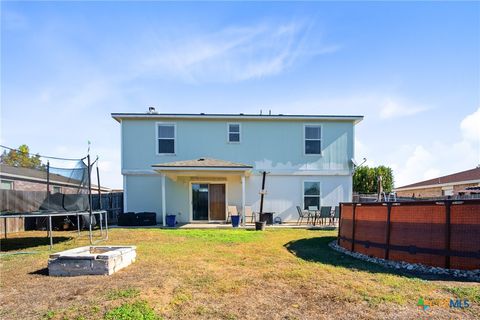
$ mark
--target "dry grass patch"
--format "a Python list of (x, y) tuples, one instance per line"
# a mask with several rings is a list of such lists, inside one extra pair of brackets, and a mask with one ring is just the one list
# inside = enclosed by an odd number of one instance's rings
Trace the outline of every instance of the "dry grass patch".
[[(0, 318), (5, 319), (97, 319), (101, 318), (140, 319), (255, 319), (259, 318), (278, 319), (338, 319), (418, 318), (422, 317), (475, 319), (480, 311), (479, 284), (457, 282), (424, 280), (407, 274), (401, 274), (342, 255), (330, 249), (327, 245), (336, 234), (332, 231), (286, 230), (269, 230), (262, 232), (239, 230), (172, 230), (150, 229), (112, 229), (108, 245), (137, 245), (138, 262), (109, 277), (87, 276), (72, 278), (49, 278), (45, 273), (49, 251), (45, 243), (32, 248), (22, 246), (25, 251), (39, 251), (35, 254), (1, 256), (1, 295)], [(464, 310), (453, 310), (444, 305), (434, 306), (426, 314), (415, 305), (420, 297), (427, 299), (449, 299), (455, 297), (471, 300), (473, 306)], [(86, 239), (69, 238), (69, 233), (59, 233), (65, 238), (54, 249), (58, 251), (86, 244)], [(16, 236), (45, 236), (45, 232), (25, 232)], [(11, 243), (2, 241), (2, 248), (9, 249)]]

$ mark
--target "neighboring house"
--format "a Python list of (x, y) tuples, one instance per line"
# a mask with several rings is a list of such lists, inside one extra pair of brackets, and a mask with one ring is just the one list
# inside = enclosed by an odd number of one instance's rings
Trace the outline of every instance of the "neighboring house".
[[(43, 170), (11, 166), (0, 164), (0, 189), (8, 190), (29, 191), (46, 191), (47, 186), (47, 172)], [(79, 181), (58, 174), (50, 173), (49, 177), (50, 191), (52, 193), (58, 193), (71, 194), (78, 193)], [(101, 192), (111, 192), (112, 190), (101, 186)], [(95, 192), (98, 189), (96, 185), (91, 185)]]
[(236, 205), (241, 213), (245, 206), (252, 206), (254, 211), (259, 211), (262, 171), (267, 171), (264, 211), (273, 212), (284, 221), (294, 221), (299, 217), (295, 206), (336, 206), (342, 201), (351, 201), (354, 146), (354, 125), (363, 120), (362, 116), (214, 114), (161, 114), (150, 112), (146, 113), (113, 113), (112, 117), (121, 124), (121, 167), (124, 184), (124, 211), (153, 211), (157, 213), (157, 221), (165, 221), (164, 214), (176, 214), (179, 222), (212, 221), (225, 221), (227, 217), (227, 205)]
[(480, 167), (472, 169), (444, 176), (400, 187), (395, 189), (397, 196), (404, 197), (427, 198), (431, 197), (454, 196), (474, 193), (473, 190), (480, 186)]

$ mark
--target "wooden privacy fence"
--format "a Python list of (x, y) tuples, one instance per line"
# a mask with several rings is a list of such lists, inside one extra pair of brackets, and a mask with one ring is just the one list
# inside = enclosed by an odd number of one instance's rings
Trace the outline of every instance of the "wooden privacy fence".
[(338, 242), (345, 249), (380, 258), (417, 263), (433, 266), (457, 269), (480, 269), (480, 200), (445, 200), (441, 201), (423, 201), (372, 203), (342, 203), (340, 207), (340, 218)]

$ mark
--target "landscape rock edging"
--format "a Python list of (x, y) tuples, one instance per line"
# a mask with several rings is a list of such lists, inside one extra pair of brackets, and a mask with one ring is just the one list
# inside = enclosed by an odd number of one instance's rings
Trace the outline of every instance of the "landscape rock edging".
[(330, 248), (336, 251), (355, 258), (373, 263), (388, 268), (398, 270), (404, 270), (410, 272), (414, 272), (437, 275), (449, 276), (466, 280), (480, 282), (480, 269), (470, 270), (449, 269), (438, 267), (428, 266), (421, 264), (409, 263), (402, 261), (398, 261), (388, 260), (380, 258), (368, 256), (364, 254), (350, 251), (338, 245), (338, 244), (336, 239), (328, 244)]

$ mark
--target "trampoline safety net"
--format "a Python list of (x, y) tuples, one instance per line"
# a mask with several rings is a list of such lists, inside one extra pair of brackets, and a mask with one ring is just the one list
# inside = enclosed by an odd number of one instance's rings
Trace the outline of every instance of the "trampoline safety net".
[(24, 213), (51, 213), (89, 211), (89, 172), (89, 168), (84, 159), (67, 159), (47, 157), (29, 154), (28, 147), (17, 149), (19, 150), (2, 147), (0, 159), (1, 186), (0, 193), (0, 209), (1, 215)]

